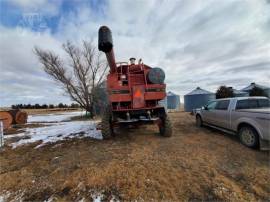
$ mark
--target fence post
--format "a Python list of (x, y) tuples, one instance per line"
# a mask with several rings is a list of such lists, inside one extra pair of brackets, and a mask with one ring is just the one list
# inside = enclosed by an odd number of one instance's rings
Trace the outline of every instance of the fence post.
[(0, 147), (4, 146), (4, 140), (3, 127), (3, 123), (4, 122), (0, 121)]

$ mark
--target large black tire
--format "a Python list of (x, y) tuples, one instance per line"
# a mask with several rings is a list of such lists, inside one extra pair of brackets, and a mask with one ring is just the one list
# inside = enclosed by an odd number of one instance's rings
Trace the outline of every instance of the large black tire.
[(239, 137), (242, 144), (248, 147), (253, 148), (258, 148), (259, 146), (259, 137), (257, 132), (253, 127), (249, 126), (242, 126), (239, 131)]
[(168, 117), (166, 116), (161, 118), (161, 123), (159, 127), (159, 131), (161, 136), (167, 137), (171, 137), (172, 135), (172, 128), (171, 123)]
[(101, 125), (102, 129), (101, 127), (101, 131), (103, 138), (104, 139), (110, 139), (113, 135), (112, 118), (111, 110), (107, 109), (104, 113), (102, 118)]
[(196, 126), (198, 127), (202, 127), (203, 126), (203, 122), (201, 116), (200, 115), (196, 115)]

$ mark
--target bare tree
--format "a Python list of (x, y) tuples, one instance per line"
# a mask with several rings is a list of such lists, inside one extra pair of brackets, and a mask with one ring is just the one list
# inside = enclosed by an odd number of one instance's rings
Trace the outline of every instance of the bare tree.
[(234, 97), (233, 89), (231, 87), (221, 86), (217, 89), (216, 93), (216, 97), (217, 99), (222, 98)]
[(72, 44), (69, 41), (62, 45), (64, 50), (70, 59), (69, 63), (70, 69), (59, 56), (50, 51), (43, 50), (35, 46), (34, 52), (38, 56), (39, 60), (43, 65), (44, 71), (51, 77), (63, 88), (67, 95), (69, 95), (73, 101), (77, 102), (80, 106), (90, 113), (90, 117), (94, 117), (94, 106), (98, 99), (97, 95), (98, 95), (97, 91), (101, 88), (101, 85), (104, 80), (108, 67), (107, 61), (102, 57), (100, 52), (94, 47), (91, 41), (83, 41), (83, 44), (81, 48)]

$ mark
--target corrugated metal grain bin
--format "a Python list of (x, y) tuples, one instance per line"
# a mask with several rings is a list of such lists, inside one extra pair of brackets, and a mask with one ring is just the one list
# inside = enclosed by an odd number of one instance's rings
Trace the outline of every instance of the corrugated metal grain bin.
[(167, 94), (167, 108), (170, 109), (175, 110), (179, 110), (180, 108), (180, 96), (170, 91)]
[(268, 98), (270, 98), (270, 88), (266, 89), (264, 91)]
[(159, 105), (164, 107), (167, 112), (167, 95), (164, 99), (159, 101), (158, 103)]
[(270, 87), (266, 86), (260, 85), (254, 82), (253, 81), (250, 85), (240, 90), (243, 91), (250, 93), (251, 90), (255, 87), (262, 89), (267, 96), (270, 97)]
[(199, 108), (205, 105), (210, 101), (215, 99), (215, 93), (210, 92), (200, 88), (201, 87), (197, 87), (196, 89), (189, 93), (184, 96), (184, 107), (185, 111), (190, 112), (194, 111), (192, 110), (198, 108)]
[(249, 95), (249, 93), (244, 91), (233, 89), (234, 98), (235, 97), (248, 97)]

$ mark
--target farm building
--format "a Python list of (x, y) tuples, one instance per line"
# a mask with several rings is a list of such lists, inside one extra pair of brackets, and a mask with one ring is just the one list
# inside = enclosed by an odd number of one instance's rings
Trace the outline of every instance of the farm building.
[(164, 107), (167, 112), (168, 107), (167, 109), (167, 95), (164, 99), (159, 101), (159, 105)]
[(249, 93), (244, 91), (233, 89), (234, 98), (235, 97), (245, 97), (249, 96)]
[(215, 99), (215, 93), (210, 92), (206, 90), (202, 89), (199, 87), (197, 87), (197, 88), (184, 96), (184, 107), (185, 111), (190, 112), (194, 109), (199, 108), (205, 105), (210, 101)]
[(167, 94), (167, 108), (170, 110), (179, 110), (180, 108), (180, 96), (170, 91)]
[(248, 92), (248, 93), (255, 87), (259, 88), (263, 90), (264, 90), (265, 94), (269, 97), (270, 97), (270, 87), (264, 86), (257, 84), (254, 82), (253, 81), (250, 85), (242, 89), (241, 91)]
[(249, 96), (249, 93), (245, 91), (237, 90), (232, 87), (228, 87), (231, 88), (233, 91), (234, 97), (245, 97)]

